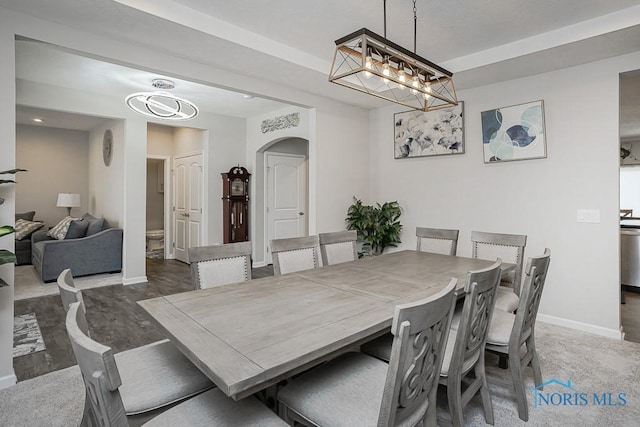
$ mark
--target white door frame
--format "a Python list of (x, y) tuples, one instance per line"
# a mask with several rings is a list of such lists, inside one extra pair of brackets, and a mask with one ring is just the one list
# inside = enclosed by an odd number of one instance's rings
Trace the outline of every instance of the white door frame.
[[(207, 177), (206, 179), (207, 167), (204, 155), (204, 149), (191, 152), (181, 153), (178, 155), (174, 156), (173, 161), (171, 174), (172, 200), (172, 206), (170, 210), (171, 216), (171, 223), (173, 228), (172, 233), (172, 238), (175, 239), (175, 234), (176, 230), (175, 223), (175, 200), (176, 192), (175, 188), (176, 184), (175, 179), (175, 164), (178, 159), (199, 155), (201, 156), (203, 169), (201, 175), (202, 179), (201, 186), (202, 191), (200, 195), (202, 211), (200, 223), (200, 242), (203, 244), (208, 244), (205, 240), (205, 231), (207, 224), (207, 199), (205, 198), (207, 191)], [(173, 248), (173, 239), (171, 254), (175, 260), (175, 252)]]
[[(268, 164), (269, 156), (300, 158), (308, 161), (308, 159), (305, 155), (289, 153), (274, 152), (264, 151), (263, 179), (264, 209), (265, 209), (263, 231), (264, 229), (264, 240), (263, 257), (265, 265), (267, 266), (269, 241), (269, 216), (266, 210), (268, 207), (269, 196), (268, 191)], [(306, 195), (306, 208), (305, 217), (307, 234), (310, 234), (309, 206), (309, 194), (310, 190), (308, 173), (309, 175), (308, 166), (307, 164), (307, 170), (306, 187), (305, 191)]]

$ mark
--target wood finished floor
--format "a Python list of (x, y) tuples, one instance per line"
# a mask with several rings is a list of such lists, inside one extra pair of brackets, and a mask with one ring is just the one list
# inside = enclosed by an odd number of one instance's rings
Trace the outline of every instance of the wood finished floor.
[[(101, 343), (111, 347), (115, 353), (151, 343), (165, 338), (151, 322), (146, 314), (136, 303), (137, 301), (191, 290), (189, 265), (173, 260), (147, 259), (147, 274), (148, 282), (127, 286), (119, 285), (83, 290), (83, 298), (87, 308), (87, 318), (92, 336)], [(47, 350), (13, 359), (14, 369), (17, 379), (21, 381), (77, 364), (64, 325), (65, 314), (59, 295), (48, 296), (28, 299), (15, 302), (15, 315), (35, 312)], [(273, 275), (272, 266), (252, 269), (252, 277), (257, 278)]]
[(625, 297), (626, 303), (621, 305), (621, 321), (625, 335), (625, 340), (640, 343), (640, 290), (638, 291), (625, 291)]

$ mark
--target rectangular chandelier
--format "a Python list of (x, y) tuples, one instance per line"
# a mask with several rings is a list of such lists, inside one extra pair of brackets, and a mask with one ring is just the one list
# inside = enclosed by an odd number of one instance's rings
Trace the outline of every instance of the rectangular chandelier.
[(455, 106), (458, 102), (452, 78), (452, 73), (367, 29), (364, 28), (335, 41), (336, 48), (329, 81), (347, 87), (418, 110), (429, 111)]

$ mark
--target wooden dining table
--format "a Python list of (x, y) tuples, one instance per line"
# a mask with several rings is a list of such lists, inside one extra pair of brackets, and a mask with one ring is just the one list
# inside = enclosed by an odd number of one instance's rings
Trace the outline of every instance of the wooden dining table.
[(452, 277), (458, 279), (458, 291), (462, 292), (467, 271), (487, 268), (493, 261), (405, 250), (375, 257), (278, 276), (269, 277), (207, 289), (170, 295), (138, 302), (171, 341), (228, 396), (238, 400), (268, 387), (389, 331), (396, 306), (428, 297), (443, 289)]

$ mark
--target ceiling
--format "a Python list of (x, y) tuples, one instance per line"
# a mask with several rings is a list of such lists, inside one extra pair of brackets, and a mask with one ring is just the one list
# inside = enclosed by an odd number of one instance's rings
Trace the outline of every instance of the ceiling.
[[(383, 1), (341, 0), (306, 1), (292, 0), (248, 1), (192, 0), (0, 0), (0, 6), (124, 42), (138, 44), (182, 58), (332, 98), (365, 108), (373, 108), (384, 105), (383, 101), (328, 83), (327, 78), (333, 56), (334, 40), (363, 27), (383, 34)], [(417, 0), (417, 53), (451, 70), (458, 90), (544, 72), (637, 51), (640, 47), (640, 0), (634, 0), (459, 0), (439, 1)], [(151, 74), (135, 70), (127, 72), (117, 66), (94, 66), (99, 73), (65, 82), (94, 90), (107, 86), (112, 94), (124, 90), (146, 90)], [(411, 0), (392, 0), (387, 3), (387, 37), (411, 50), (413, 46), (413, 6)], [(227, 114), (242, 116), (251, 103), (241, 103), (235, 111), (225, 94), (217, 94), (200, 102), (219, 100)], [(78, 58), (58, 52), (46, 55), (62, 71), (65, 61), (87, 63), (87, 58)], [(40, 67), (18, 72), (19, 78), (47, 79), (46, 73), (37, 74)], [(41, 52), (25, 53), (24, 61), (43, 61)], [(180, 82), (185, 93), (192, 89), (194, 96), (204, 90), (200, 87), (189, 87), (189, 82)], [(64, 72), (54, 73), (58, 84), (64, 79)]]

